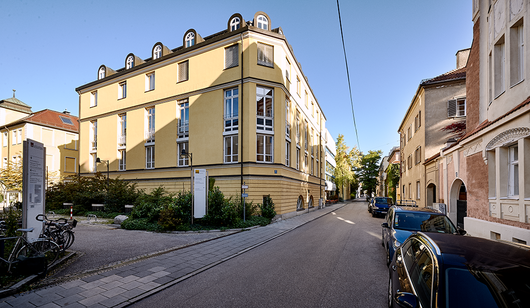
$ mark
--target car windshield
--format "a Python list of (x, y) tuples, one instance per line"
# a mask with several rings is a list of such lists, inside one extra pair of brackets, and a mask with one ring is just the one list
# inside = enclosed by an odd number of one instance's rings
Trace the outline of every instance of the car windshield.
[(530, 270), (525, 267), (513, 266), (512, 268), (498, 269), (494, 271), (485, 271), (481, 269), (450, 268), (446, 270), (446, 307), (479, 307), (483, 308), (494, 307), (530, 307), (530, 293), (527, 288), (530, 283)]
[(443, 233), (456, 233), (456, 230), (454, 226), (445, 215), (440, 215), (424, 213), (396, 213), (394, 223), (394, 229), (413, 231), (438, 232)]
[(392, 205), (392, 199), (390, 198), (376, 198), (375, 201), (376, 203), (381, 204), (385, 204)]

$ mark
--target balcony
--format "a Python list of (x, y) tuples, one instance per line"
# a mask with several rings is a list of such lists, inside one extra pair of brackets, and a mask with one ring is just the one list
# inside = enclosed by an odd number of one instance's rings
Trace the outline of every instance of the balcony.
[(180, 121), (182, 122), (178, 124), (177, 129), (177, 138), (181, 139), (182, 138), (188, 138), (189, 136), (189, 121)]
[(149, 130), (145, 132), (145, 139), (147, 143), (154, 142), (155, 142), (155, 131), (153, 130)]
[(118, 136), (118, 148), (125, 148), (126, 146), (126, 136), (124, 135), (120, 135), (122, 136)]
[(97, 141), (92, 141), (90, 144), (90, 152), (96, 152), (97, 150)]

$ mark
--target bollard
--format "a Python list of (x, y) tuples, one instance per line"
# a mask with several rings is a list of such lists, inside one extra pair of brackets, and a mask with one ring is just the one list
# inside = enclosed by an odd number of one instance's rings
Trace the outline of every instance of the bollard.
[(73, 219), (73, 206), (71, 206), (70, 217), (70, 219)]

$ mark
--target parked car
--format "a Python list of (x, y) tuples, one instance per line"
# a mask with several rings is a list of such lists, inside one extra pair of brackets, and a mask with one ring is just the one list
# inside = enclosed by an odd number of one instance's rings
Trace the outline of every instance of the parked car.
[(371, 200), (369, 207), (370, 206), (369, 212), (371, 212), (373, 217), (384, 214), (386, 214), (390, 206), (392, 206), (392, 198), (386, 197), (376, 197)]
[(459, 234), (465, 234), (465, 230), (458, 230), (447, 216), (436, 210), (428, 208), (409, 207), (397, 206), (392, 206), (388, 211), (385, 221), (382, 225), (382, 244), (386, 251), (387, 257), (387, 265), (391, 261), (395, 250), (413, 233), (420, 231)]
[(480, 307), (530, 307), (530, 246), (508, 242), (448, 234), (419, 232), (410, 236), (397, 250), (389, 268), (389, 280), (388, 295), (389, 307), (463, 307), (467, 308)]

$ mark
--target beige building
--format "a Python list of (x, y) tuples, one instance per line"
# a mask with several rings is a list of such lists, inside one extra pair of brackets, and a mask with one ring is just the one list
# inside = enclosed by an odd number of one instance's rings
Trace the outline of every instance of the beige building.
[(473, 0), (473, 44), (468, 65), (467, 94), (467, 133), (458, 143), (442, 150), (438, 159), (438, 167), (440, 171), (440, 181), (443, 185), (442, 194), (446, 201), (450, 217), (456, 217), (458, 221), (471, 235), (530, 244), (530, 83), (526, 77), (530, 71), (530, 54), (525, 43), (530, 41), (530, 34), (524, 21), (530, 18), (530, 3), (526, 0), (507, 0), (485, 1)]
[[(438, 186), (437, 170), (430, 169), (426, 170), (424, 163), (426, 159), (436, 154), (450, 137), (442, 128), (459, 121), (465, 120), (466, 88), (466, 63), (469, 49), (457, 51), (457, 68), (447, 73), (421, 82), (404, 117), (398, 130), (400, 137), (401, 168), (400, 191), (402, 199), (414, 200), (419, 207), (431, 206), (436, 197), (432, 197)], [(433, 199), (425, 198), (429, 194)]]
[(124, 59), (124, 67), (116, 70), (103, 65), (97, 69), (97, 79), (76, 89), (79, 94), (80, 128), (80, 173), (88, 177), (97, 171), (106, 171), (108, 162), (110, 176), (137, 182), (140, 187), (148, 190), (161, 186), (171, 191), (190, 190), (190, 169), (206, 169), (226, 196), (236, 196), (242, 192), (242, 183), (249, 186), (246, 192), (254, 203), (261, 203), (264, 196), (271, 194), (279, 214), (293, 213), (317, 205), (319, 198), (324, 198), (324, 144), (325, 116), (281, 28), (274, 28), (271, 18), (265, 12), (257, 12), (248, 23), (239, 13), (230, 16), (220, 32), (202, 37), (196, 29), (183, 30), (182, 42), (174, 42), (178, 47), (171, 49), (159, 42), (148, 48), (151, 57), (143, 59), (130, 52)]
[[(75, 175), (78, 170), (78, 133), (79, 125), (78, 118), (66, 112), (62, 113), (48, 109), (33, 113), (31, 107), (14, 97), (0, 101), (0, 111), (2, 168), (6, 168), (9, 163), (22, 164), (23, 159), (23, 142), (29, 138), (43, 143), (46, 149), (46, 177), (47, 185), (57, 182), (66, 176)], [(10, 200), (20, 199), (18, 193), (3, 185), (2, 192), (3, 198), (2, 207), (8, 205)]]

